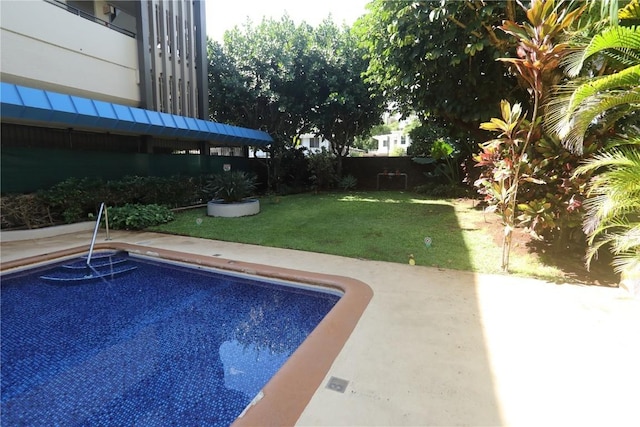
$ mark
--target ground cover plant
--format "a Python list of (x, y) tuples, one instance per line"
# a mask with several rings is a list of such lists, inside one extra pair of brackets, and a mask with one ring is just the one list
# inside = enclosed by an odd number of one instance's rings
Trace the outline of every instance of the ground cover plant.
[[(416, 265), (491, 273), (500, 272), (501, 240), (502, 229), (495, 215), (484, 214), (476, 199), (436, 199), (408, 192), (338, 192), (334, 193), (304, 194), (262, 198), (260, 215), (240, 218), (221, 218), (207, 217), (204, 207), (176, 213), (174, 221), (147, 230), (211, 239), (331, 254), (355, 258), (408, 264), (410, 254), (414, 257)], [(514, 242), (511, 272), (516, 275), (531, 276), (555, 280), (580, 280), (579, 273), (586, 274), (581, 262), (582, 253), (576, 253), (573, 269), (567, 272), (553, 265), (553, 260), (543, 261), (527, 247), (528, 235), (518, 229)], [(431, 237), (432, 243), (430, 247), (425, 246), (424, 237)], [(591, 281), (588, 277), (583, 276), (584, 281)]]

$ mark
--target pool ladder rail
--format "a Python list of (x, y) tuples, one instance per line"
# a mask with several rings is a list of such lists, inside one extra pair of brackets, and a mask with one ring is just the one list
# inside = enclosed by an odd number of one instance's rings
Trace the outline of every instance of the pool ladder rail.
[(108, 214), (106, 206), (104, 202), (102, 202), (99, 210), (92, 238), (90, 245), (89, 252), (86, 263), (89, 268), (92, 256), (99, 227), (103, 211), (105, 215), (105, 223), (106, 231), (107, 235), (106, 240), (110, 240), (109, 231)]
[(57, 269), (53, 270), (52, 274), (40, 276), (41, 279), (56, 282), (80, 282), (101, 279), (105, 281), (110, 278), (135, 270), (137, 267), (129, 265), (127, 253), (122, 251), (116, 252), (106, 252), (96, 257), (97, 263), (92, 264), (95, 243), (103, 212), (105, 216), (105, 221), (107, 236), (106, 240), (110, 240), (109, 235), (108, 214), (104, 201), (100, 206), (88, 254), (85, 261), (78, 261), (71, 264), (66, 264)]

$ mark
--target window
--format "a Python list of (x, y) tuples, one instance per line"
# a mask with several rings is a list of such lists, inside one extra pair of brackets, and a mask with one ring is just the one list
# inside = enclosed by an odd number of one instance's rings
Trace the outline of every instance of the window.
[(309, 147), (312, 148), (320, 148), (320, 139), (317, 137), (311, 137), (309, 141)]
[(405, 145), (406, 143), (406, 138), (403, 134), (403, 136), (401, 136), (400, 141), (401, 145)]
[(387, 137), (383, 139), (383, 147), (388, 147), (389, 145), (390, 139), (391, 138)]

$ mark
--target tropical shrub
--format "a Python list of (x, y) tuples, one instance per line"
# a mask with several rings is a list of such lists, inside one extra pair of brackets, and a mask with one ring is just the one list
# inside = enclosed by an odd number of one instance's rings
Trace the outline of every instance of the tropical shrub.
[(466, 198), (473, 197), (472, 191), (468, 188), (457, 184), (425, 184), (414, 187), (413, 191), (419, 194), (422, 194), (433, 197), (448, 198)]
[(461, 183), (460, 172), (460, 159), (462, 156), (461, 150), (454, 144), (449, 142), (444, 138), (439, 138), (432, 142), (430, 146), (429, 155), (425, 157), (415, 157), (411, 160), (419, 164), (434, 165), (434, 170), (424, 173), (428, 179), (443, 183), (450, 185), (458, 185)]
[(344, 191), (352, 190), (356, 188), (357, 184), (357, 179), (352, 175), (346, 175), (339, 180), (338, 187), (340, 188)]
[(239, 202), (253, 194), (257, 186), (256, 177), (244, 171), (232, 171), (228, 172), (224, 172), (210, 176), (207, 180), (203, 191), (209, 199), (213, 199), (218, 198), (224, 200), (225, 203), (234, 203)]
[(586, 262), (588, 267), (600, 248), (608, 246), (614, 257), (614, 270), (619, 273), (630, 272), (640, 272), (640, 136), (629, 142), (618, 142), (623, 144), (597, 154), (593, 159), (576, 169), (576, 176), (581, 176), (586, 173), (598, 171), (589, 183), (586, 203), (586, 213), (584, 221), (584, 230), (587, 234), (589, 246), (586, 256)]
[(594, 139), (586, 145), (582, 155), (571, 152), (562, 145), (558, 138), (549, 135), (545, 135), (534, 143), (529, 154), (529, 161), (523, 166), (525, 173), (536, 179), (523, 181), (519, 190), (520, 201), (517, 206), (518, 224), (527, 228), (534, 238), (554, 243), (556, 249), (561, 250), (572, 244), (584, 245), (584, 236), (581, 225), (584, 211), (582, 206), (587, 183), (591, 174), (575, 177), (575, 169), (587, 158), (593, 155), (602, 145)]
[(311, 174), (310, 179), (315, 190), (325, 190), (331, 188), (338, 181), (337, 164), (337, 158), (323, 147), (320, 152), (312, 153), (308, 158), (308, 167)]
[(38, 196), (49, 209), (54, 218), (62, 218), (65, 223), (72, 223), (88, 219), (86, 214), (96, 211), (105, 197), (104, 183), (101, 179), (88, 177), (82, 178), (71, 177), (53, 186), (47, 190), (37, 192)]
[(166, 207), (154, 204), (145, 205), (137, 204), (128, 204), (118, 207), (108, 207), (109, 226), (114, 229), (131, 230), (141, 230), (151, 226), (158, 225), (169, 222), (175, 218), (173, 212)]
[[(640, 9), (637, 2), (631, 2), (610, 20), (610, 25), (595, 35), (586, 43), (577, 46), (573, 55), (569, 56), (565, 62), (567, 74), (572, 77), (585, 74), (557, 88), (557, 97), (550, 105), (548, 125), (562, 138), (563, 144), (572, 150), (579, 153), (587, 149), (589, 138), (599, 134), (601, 139), (616, 137), (607, 146), (577, 169), (573, 177), (578, 180), (593, 173), (587, 187), (586, 212), (583, 224), (589, 246), (586, 256), (587, 267), (601, 247), (608, 247), (614, 256), (614, 270), (622, 275), (623, 280), (635, 280), (636, 286), (640, 284), (640, 121), (638, 114), (640, 103), (640, 29), (636, 26), (640, 19)], [(621, 25), (617, 25), (618, 18), (622, 20)]]
[(199, 178), (183, 177), (150, 177), (128, 176), (121, 179), (104, 182), (101, 178), (69, 178), (49, 188), (30, 195), (2, 195), (2, 228), (34, 228), (62, 223), (72, 223), (86, 220), (97, 211), (102, 201), (111, 206), (122, 206), (126, 204), (158, 204), (173, 207), (187, 206), (201, 202), (201, 189), (203, 185)]
[(174, 207), (186, 206), (197, 203), (200, 198), (198, 189), (201, 185), (197, 178), (176, 176), (172, 177), (138, 176), (126, 176), (120, 179), (107, 181), (105, 185), (106, 196), (103, 200), (109, 204), (118, 205), (123, 205), (128, 203), (137, 204), (159, 204)]
[(306, 147), (284, 149), (281, 154), (280, 163), (277, 176), (273, 178), (276, 184), (275, 189), (278, 194), (287, 194), (303, 192), (308, 188), (309, 177), (308, 162), (306, 155)]
[[(533, 0), (527, 12), (528, 21), (521, 24), (508, 20), (499, 28), (518, 39), (517, 58), (499, 58), (511, 66), (521, 82), (527, 87), (532, 97), (530, 118), (528, 120), (520, 105), (516, 103), (512, 106), (506, 101), (501, 102), (502, 119), (494, 118), (489, 122), (481, 124), (481, 129), (498, 132), (499, 137), (481, 145), (482, 151), (476, 156), (477, 164), (485, 169), (481, 177), (475, 183), (490, 204), (489, 209), (499, 214), (505, 227), (501, 268), (505, 271), (508, 270), (512, 233), (516, 223), (520, 183), (527, 182), (538, 185), (546, 184), (542, 176), (534, 176), (535, 170), (530, 169), (530, 159), (535, 152), (530, 149), (545, 137), (541, 122), (542, 102), (548, 97), (553, 86), (559, 82), (562, 76), (559, 66), (560, 61), (570, 52), (568, 43), (558, 41), (585, 9), (586, 5), (573, 10), (567, 8), (559, 10), (554, 1)], [(548, 201), (544, 202), (527, 199), (527, 204), (538, 218), (554, 205)], [(558, 211), (554, 214), (563, 215), (562, 211)]]

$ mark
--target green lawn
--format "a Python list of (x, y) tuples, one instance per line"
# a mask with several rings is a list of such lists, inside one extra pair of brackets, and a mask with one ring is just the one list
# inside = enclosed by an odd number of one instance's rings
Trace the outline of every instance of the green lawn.
[[(176, 213), (175, 221), (149, 230), (212, 239), (332, 254), (355, 258), (403, 263), (408, 263), (410, 253), (414, 256), (417, 265), (440, 267), (489, 273), (499, 272), (501, 247), (490, 231), (487, 220), (496, 221), (494, 216), (487, 217), (469, 200), (436, 200), (405, 192), (368, 192), (356, 193), (307, 194), (261, 198), (261, 213), (255, 216), (239, 218), (215, 218), (206, 216), (206, 207)], [(522, 250), (512, 253), (511, 270), (514, 274), (556, 279), (565, 275), (559, 269), (545, 265), (536, 256)], [(432, 247), (426, 247), (423, 240), (427, 236), (432, 239)]]

